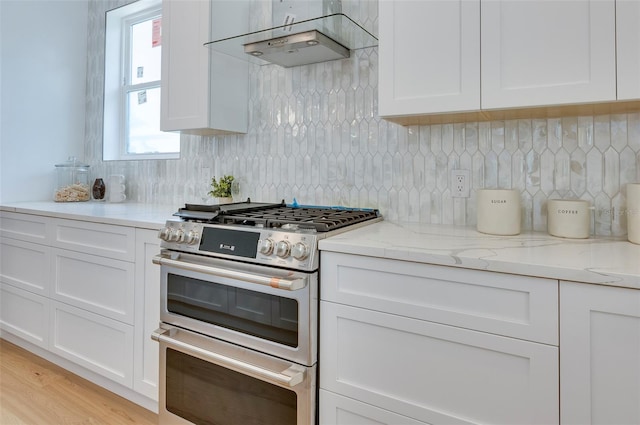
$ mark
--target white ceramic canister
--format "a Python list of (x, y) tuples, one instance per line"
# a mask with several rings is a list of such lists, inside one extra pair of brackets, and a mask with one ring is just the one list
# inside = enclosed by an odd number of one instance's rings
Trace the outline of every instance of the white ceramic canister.
[(108, 201), (113, 203), (122, 202), (126, 200), (126, 195), (125, 176), (120, 174), (109, 175), (106, 188)]
[(627, 224), (628, 240), (633, 243), (640, 244), (640, 183), (631, 183), (626, 185), (627, 191)]
[(479, 232), (496, 235), (516, 235), (520, 233), (521, 225), (521, 203), (519, 191), (512, 189), (482, 189), (477, 191), (477, 229)]
[(589, 201), (573, 199), (569, 200), (557, 199), (550, 199), (547, 203), (547, 227), (549, 235), (566, 238), (588, 238), (590, 233), (590, 225), (591, 209)]

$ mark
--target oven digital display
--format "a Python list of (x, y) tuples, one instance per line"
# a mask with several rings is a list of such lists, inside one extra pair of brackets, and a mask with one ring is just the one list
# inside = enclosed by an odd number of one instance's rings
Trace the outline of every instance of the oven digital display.
[(201, 238), (200, 251), (210, 252), (230, 255), (249, 258), (255, 258), (257, 253), (257, 244), (260, 237), (260, 232), (247, 232), (235, 230), (231, 230), (216, 228), (205, 227)]

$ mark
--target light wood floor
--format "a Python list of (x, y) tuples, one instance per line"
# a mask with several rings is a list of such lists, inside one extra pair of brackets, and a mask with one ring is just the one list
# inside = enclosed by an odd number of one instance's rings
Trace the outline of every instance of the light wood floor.
[(132, 424), (157, 425), (157, 415), (55, 365), (0, 338), (0, 425), (109, 425)]

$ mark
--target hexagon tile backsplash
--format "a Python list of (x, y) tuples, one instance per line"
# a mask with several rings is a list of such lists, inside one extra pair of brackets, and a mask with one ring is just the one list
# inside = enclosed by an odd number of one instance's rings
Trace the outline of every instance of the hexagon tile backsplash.
[[(128, 177), (128, 198), (136, 201), (179, 205), (206, 200), (210, 177), (233, 173), (240, 182), (240, 200), (249, 197), (257, 201), (297, 200), (301, 204), (332, 205), (378, 208), (387, 220), (475, 226), (476, 208), (476, 190), (482, 188), (515, 188), (522, 192), (523, 230), (546, 231), (546, 200), (552, 198), (577, 198), (589, 200), (595, 207), (591, 234), (604, 235), (622, 235), (626, 233), (625, 206), (625, 183), (640, 182), (640, 113), (631, 114), (467, 123), (404, 127), (380, 119), (377, 114), (377, 48), (358, 50), (348, 59), (286, 69), (271, 65), (253, 68), (250, 75), (250, 129), (248, 134), (207, 137), (182, 135), (181, 160), (155, 161), (122, 161), (111, 163), (101, 162), (102, 40), (97, 28), (105, 7), (96, 0), (90, 9), (97, 25), (90, 28), (87, 93), (87, 159), (94, 170), (105, 175), (116, 172)], [(468, 169), (471, 175), (471, 198), (451, 198), (450, 177), (452, 169)]]

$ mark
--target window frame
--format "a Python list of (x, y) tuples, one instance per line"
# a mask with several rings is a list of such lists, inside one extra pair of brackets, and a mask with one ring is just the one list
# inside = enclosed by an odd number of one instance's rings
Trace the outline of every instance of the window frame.
[(128, 96), (130, 92), (148, 88), (161, 89), (161, 80), (130, 85), (129, 76), (131, 69), (131, 25), (162, 16), (162, 5), (161, 0), (140, 0), (109, 11), (105, 14), (105, 55), (103, 127), (103, 161), (120, 160), (180, 159), (180, 144), (177, 152), (163, 153), (127, 153), (127, 137), (129, 130), (129, 103)]

